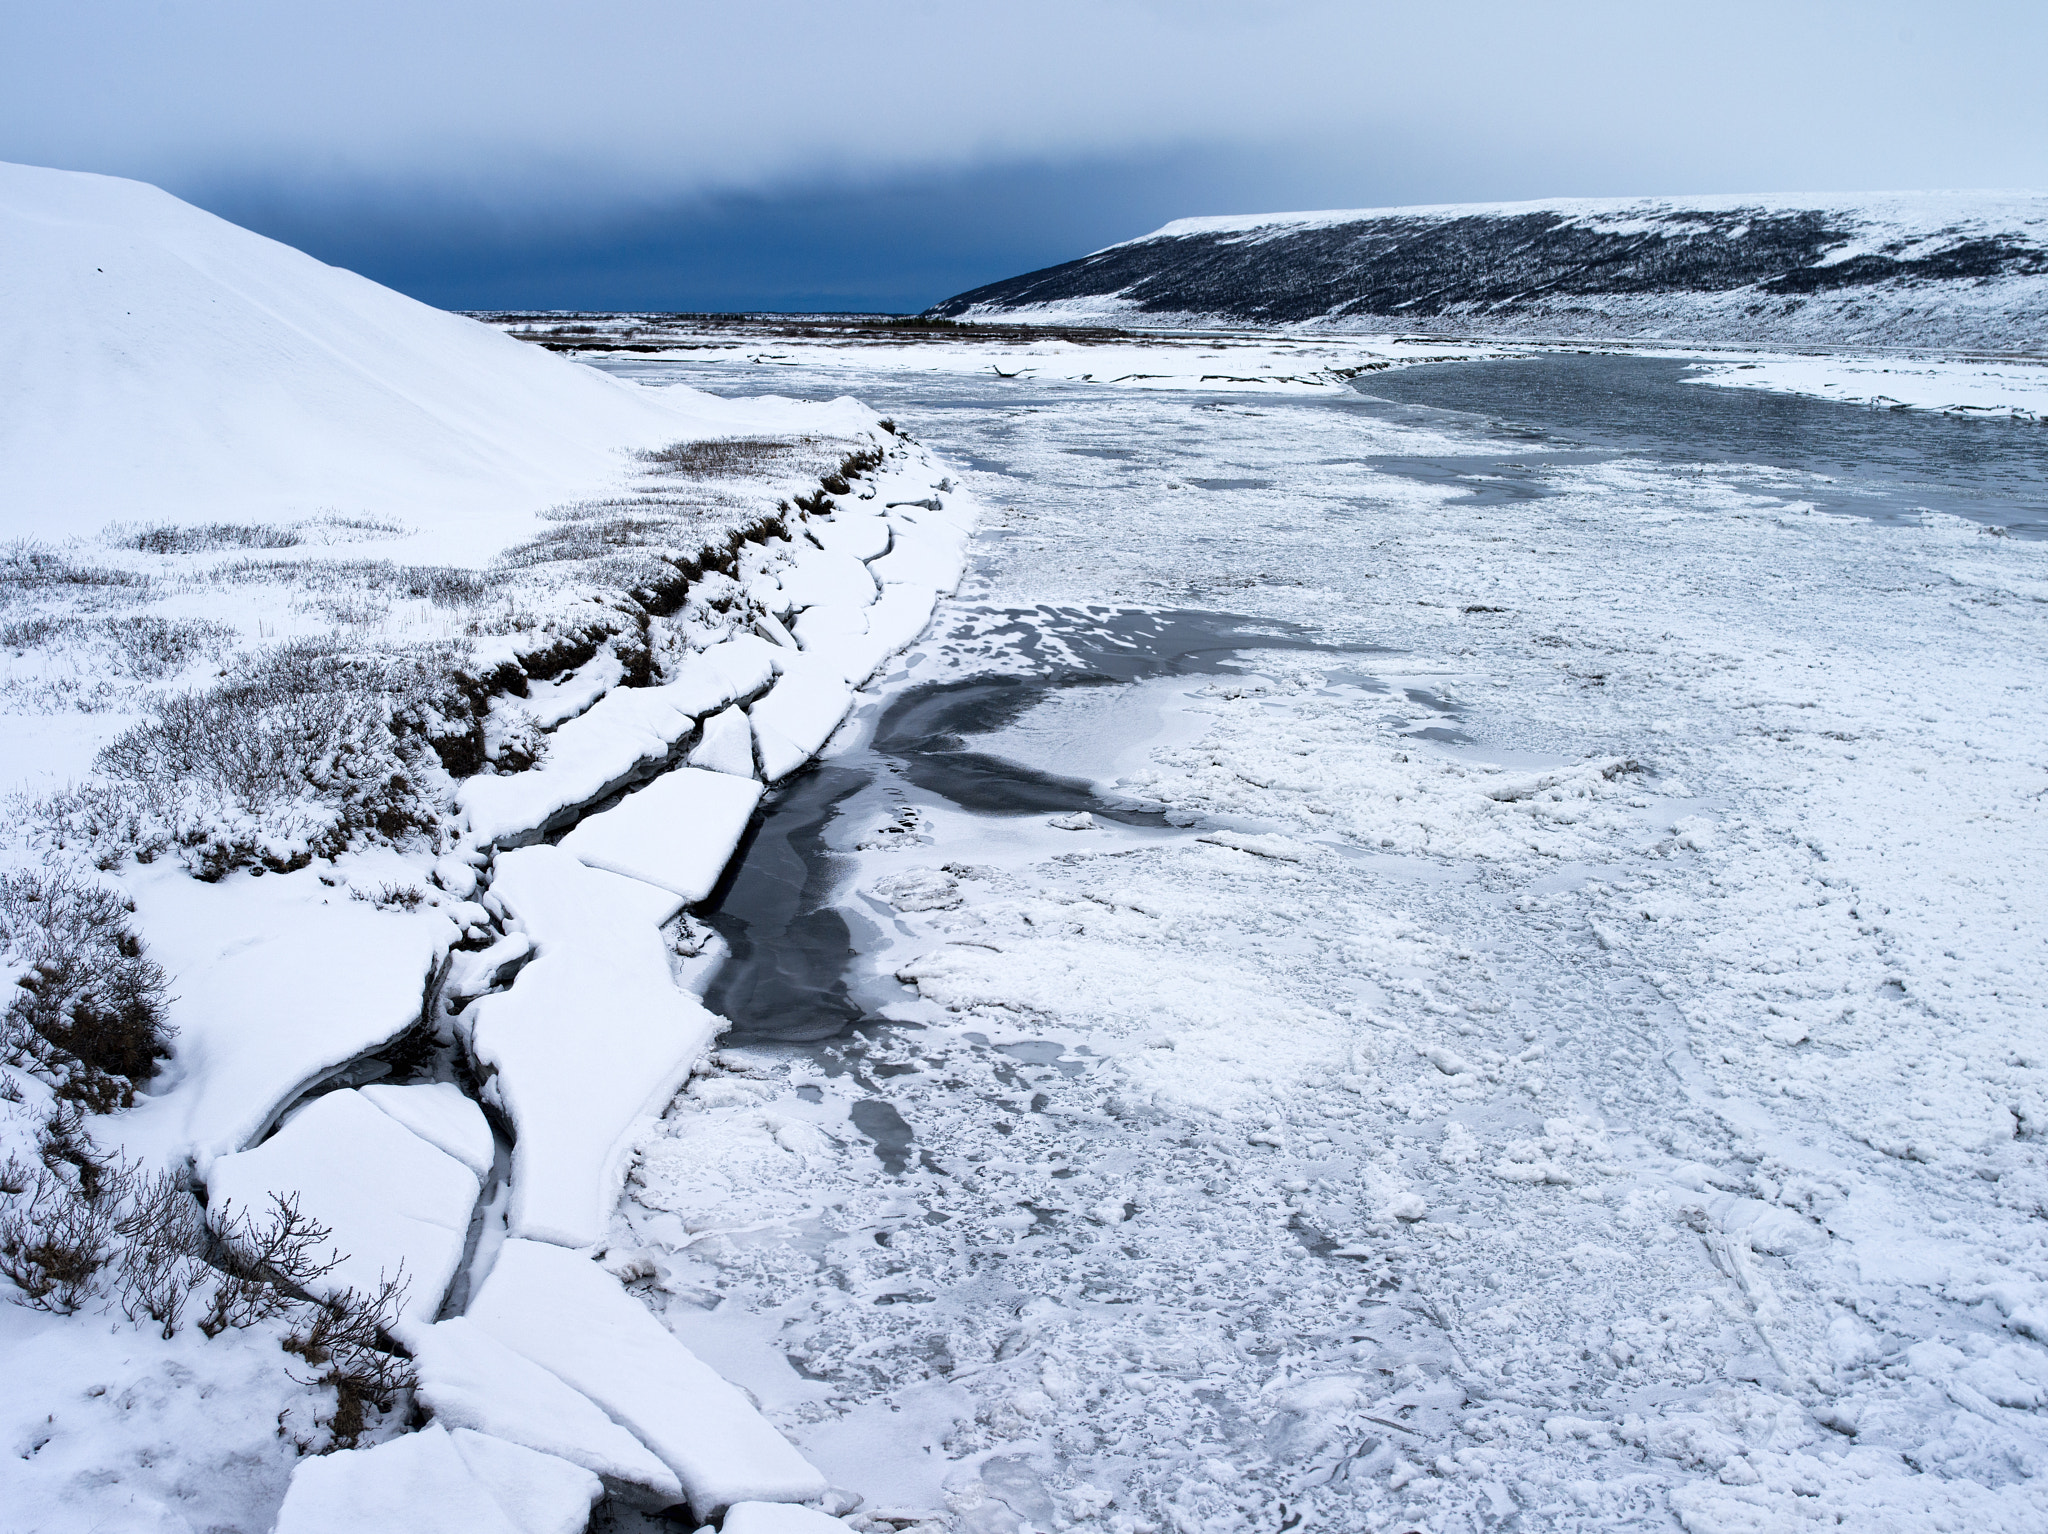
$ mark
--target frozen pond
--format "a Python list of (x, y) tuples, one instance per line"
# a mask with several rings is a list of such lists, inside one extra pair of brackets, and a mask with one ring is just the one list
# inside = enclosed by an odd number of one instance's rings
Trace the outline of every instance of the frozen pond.
[(1571, 358), (1382, 374), (1324, 396), (1156, 393), (931, 374), (636, 361), (617, 370), (734, 392), (857, 393), (962, 466), (989, 514), (967, 584), (816, 771), (783, 789), (710, 915), (735, 952), (710, 994), (736, 1032), (648, 1142), (612, 1245), (644, 1254), (667, 1322), (883, 1518), (947, 1517), (962, 1531), (1689, 1529), (2036, 1527), (2048, 1358), (2038, 1338), (2048, 1081), (2036, 1048), (2048, 950), (2038, 898), (2048, 585), (2040, 541), (1986, 535), (2039, 517), (2039, 429), (1711, 391), (1652, 360)]

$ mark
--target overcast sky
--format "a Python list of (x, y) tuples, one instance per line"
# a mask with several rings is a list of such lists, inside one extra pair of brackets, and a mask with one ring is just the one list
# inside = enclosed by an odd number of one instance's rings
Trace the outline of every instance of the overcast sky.
[(0, 159), (134, 176), (436, 303), (465, 307), (920, 308), (952, 293), (1198, 214), (1564, 196), (2048, 186), (2048, 5), (1857, 3), (1325, 3), (1321, 0), (1009, 0), (1005, 4), (784, 0), (491, 0), (296, 0), (23, 0), (0, 15)]

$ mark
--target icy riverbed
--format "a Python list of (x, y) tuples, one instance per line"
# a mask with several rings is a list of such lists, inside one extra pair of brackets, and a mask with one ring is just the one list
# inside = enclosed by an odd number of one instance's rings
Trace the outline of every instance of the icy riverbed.
[[(835, 1039), (772, 1036), (789, 994), (750, 1011), (740, 979), (722, 979), (738, 1036), (646, 1139), (610, 1246), (673, 1330), (879, 1516), (948, 1516), (963, 1530), (1581, 1527), (2039, 1529), (2048, 1379), (2040, 867), (2048, 733), (2037, 701), (2048, 601), (2042, 547), (1940, 513), (1884, 522), (1833, 511), (1856, 489), (1760, 451), (1647, 456), (1427, 407), (935, 382), (839, 368), (779, 386), (860, 395), (950, 456), (991, 508), (969, 585), (842, 739), (788, 884), (814, 952), (851, 951), (799, 981), (859, 1022)], [(1198, 613), (1224, 640), (1191, 666), (1151, 652), (1173, 625), (1132, 609)], [(758, 387), (745, 367), (640, 365), (716, 389)]]

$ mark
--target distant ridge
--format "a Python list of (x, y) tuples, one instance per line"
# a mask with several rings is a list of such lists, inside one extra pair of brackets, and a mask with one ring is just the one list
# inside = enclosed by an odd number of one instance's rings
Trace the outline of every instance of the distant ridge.
[(927, 311), (935, 317), (1168, 325), (1299, 326), (1353, 330), (1771, 344), (1803, 342), (2048, 351), (2048, 194), (2024, 192), (1907, 192), (1800, 196), (1710, 196), (1451, 205), (1185, 219), (1084, 257), (959, 294)]

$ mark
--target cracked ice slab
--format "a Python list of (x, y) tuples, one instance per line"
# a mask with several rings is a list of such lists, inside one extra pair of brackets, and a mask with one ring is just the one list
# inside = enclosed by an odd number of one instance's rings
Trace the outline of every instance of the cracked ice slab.
[(745, 831), (763, 788), (755, 779), (685, 766), (670, 771), (606, 811), (586, 818), (558, 844), (585, 866), (607, 870), (672, 891), (693, 905), (710, 895)]
[(603, 1487), (596, 1476), (563, 1460), (465, 1430), (450, 1432), (437, 1422), (421, 1431), (374, 1446), (305, 1459), (296, 1467), (275, 1525), (276, 1534), (384, 1534), (403, 1529), (409, 1534), (581, 1534)]
[(666, 759), (695, 726), (696, 720), (761, 691), (773, 678), (772, 645), (754, 635), (738, 635), (686, 658), (673, 681), (654, 687), (616, 689), (550, 735), (546, 760), (526, 772), (471, 777), (458, 790), (457, 805), (467, 816), (471, 837), (481, 845), (509, 845), (536, 838), (548, 825), (576, 807), (599, 799), (647, 768)]
[(315, 1097), (258, 1148), (216, 1159), (207, 1178), (208, 1206), (216, 1211), (230, 1203), (260, 1228), (274, 1192), (297, 1197), (302, 1213), (329, 1228), (333, 1236), (326, 1255), (339, 1258), (336, 1267), (312, 1287), (325, 1294), (348, 1288), (373, 1293), (383, 1278), (407, 1278), (402, 1318), (429, 1320), (438, 1309), (460, 1259), (480, 1185), (475, 1173), (351, 1089)]
[(474, 1005), (472, 1051), (496, 1073), (488, 1087), (514, 1124), (509, 1230), (516, 1235), (580, 1248), (598, 1242), (623, 1178), (632, 1132), (642, 1117), (660, 1112), (724, 1023), (674, 984), (658, 924), (682, 903), (673, 895), (583, 864), (562, 847), (534, 846), (499, 855), (491, 892), (522, 925), (537, 951), (509, 991), (483, 997)]
[(480, 1179), (488, 1174), (494, 1158), (494, 1146), (489, 1126), (479, 1106), (451, 1082), (399, 1086), (380, 1084), (359, 1088), (359, 1096), (420, 1137), (468, 1167)]
[(409, 1329), (403, 1339), (415, 1355), (421, 1401), (445, 1426), (467, 1428), (572, 1462), (612, 1482), (644, 1489), (658, 1500), (681, 1501), (683, 1490), (673, 1471), (598, 1406), (546, 1369), (500, 1342), (470, 1317), (456, 1317), (432, 1326)]
[(516, 1239), (507, 1242), (470, 1309), (470, 1318), (499, 1341), (567, 1382), (631, 1430), (676, 1472), (695, 1515), (705, 1519), (738, 1502), (798, 1502), (824, 1494), (827, 1482), (738, 1391), (675, 1339), (649, 1311), (588, 1259), (556, 1246)]
[(457, 929), (436, 911), (386, 912), (322, 884), (315, 868), (257, 879), (237, 874), (211, 884), (194, 880), (166, 859), (126, 876), (152, 956), (177, 978), (169, 1015), (177, 1031), (172, 1057), (149, 1091), (119, 1122), (127, 1152), (177, 1160), (190, 1153), (203, 1177), (216, 1157), (244, 1149), (266, 1129), (277, 1110), (323, 1073), (390, 1042), (420, 1019), (424, 986)]
[(784, 672), (773, 690), (750, 709), (763, 777), (772, 783), (794, 772), (821, 749), (853, 705), (853, 694), (838, 658), (828, 653), (803, 653), (786, 657)]

